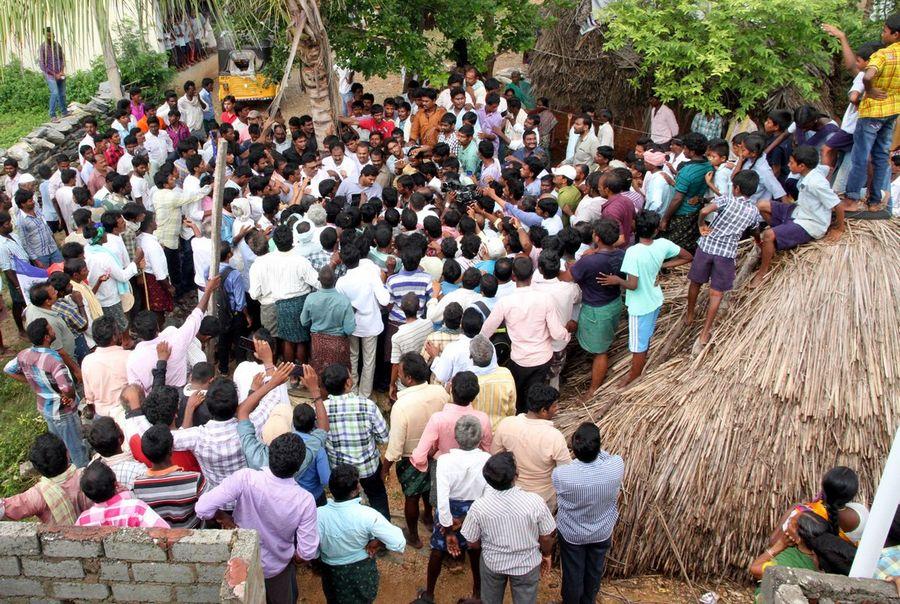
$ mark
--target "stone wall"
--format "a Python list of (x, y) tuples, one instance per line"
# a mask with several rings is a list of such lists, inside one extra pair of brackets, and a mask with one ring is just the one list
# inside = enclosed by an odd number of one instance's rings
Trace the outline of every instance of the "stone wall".
[(98, 120), (98, 128), (102, 132), (109, 128), (115, 108), (115, 104), (107, 83), (102, 83), (96, 95), (86, 104), (73, 102), (68, 105), (69, 115), (57, 122), (48, 122), (36, 128), (8, 149), (0, 149), (0, 158), (13, 158), (19, 162), (20, 169), (36, 176), (39, 165), (47, 165), (56, 170), (55, 155), (65, 153), (73, 160), (77, 159), (79, 142), (84, 138), (84, 130), (80, 122), (90, 115)]
[(767, 569), (760, 587), (758, 602), (762, 604), (806, 604), (811, 601), (817, 601), (823, 604), (827, 602), (854, 603), (900, 603), (897, 590), (894, 584), (872, 579), (855, 579), (840, 575), (828, 574), (786, 567), (775, 566)]
[(259, 541), (257, 532), (249, 530), (119, 529), (108, 527), (49, 527), (34, 523), (0, 522), (0, 600), (7, 602), (59, 601), (64, 600), (133, 602), (216, 602), (257, 604), (265, 601), (265, 587), (259, 559)]

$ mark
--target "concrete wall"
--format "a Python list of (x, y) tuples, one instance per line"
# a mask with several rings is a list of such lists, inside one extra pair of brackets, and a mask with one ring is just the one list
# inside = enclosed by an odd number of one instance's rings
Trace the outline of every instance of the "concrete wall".
[(255, 530), (118, 529), (109, 527), (48, 527), (35, 523), (0, 522), (0, 600), (7, 602), (77, 600), (97, 601), (261, 603), (265, 601), (265, 587), (259, 559), (259, 539)]
[(760, 587), (758, 602), (762, 604), (806, 604), (810, 601), (850, 603), (900, 603), (896, 587), (891, 583), (870, 579), (853, 579), (840, 575), (828, 574), (786, 567), (775, 566), (767, 569)]

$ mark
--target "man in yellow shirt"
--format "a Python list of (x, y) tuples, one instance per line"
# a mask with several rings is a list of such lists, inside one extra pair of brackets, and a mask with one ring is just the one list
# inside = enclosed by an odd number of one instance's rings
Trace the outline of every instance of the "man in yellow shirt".
[[(852, 164), (846, 187), (846, 210), (855, 211), (867, 209), (866, 205), (860, 202), (860, 191), (867, 179), (867, 167), (870, 155), (873, 166), (873, 177), (868, 199), (869, 208), (876, 209), (880, 205), (882, 190), (887, 186), (890, 173), (888, 160), (896, 118), (900, 111), (900, 12), (886, 18), (881, 37), (885, 47), (872, 54), (864, 75), (865, 94), (859, 106), (859, 118), (854, 135), (854, 144), (851, 153)], [(891, 199), (887, 209), (891, 210)]]

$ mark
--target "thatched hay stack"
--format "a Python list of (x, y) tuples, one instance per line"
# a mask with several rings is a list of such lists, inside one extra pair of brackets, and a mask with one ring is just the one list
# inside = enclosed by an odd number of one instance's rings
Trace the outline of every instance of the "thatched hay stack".
[[(725, 575), (746, 580), (746, 568), (788, 506), (818, 492), (820, 476), (833, 465), (844, 464), (856, 469), (861, 479), (860, 500), (870, 505), (900, 412), (900, 221), (852, 223), (838, 244), (817, 243), (781, 257), (759, 290), (738, 289), (717, 326), (712, 345), (696, 358), (689, 351), (700, 327), (699, 322), (686, 331), (679, 326), (684, 302), (683, 275), (667, 278), (667, 302), (651, 357), (661, 363), (623, 392), (607, 385), (585, 406), (572, 397), (557, 422), (568, 432), (583, 420), (598, 422), (606, 449), (624, 456), (627, 469), (610, 570), (625, 575), (655, 571), (699, 577)], [(627, 351), (618, 351), (611, 378), (617, 380), (627, 368)], [(666, 360), (659, 351), (668, 346), (672, 351)]]

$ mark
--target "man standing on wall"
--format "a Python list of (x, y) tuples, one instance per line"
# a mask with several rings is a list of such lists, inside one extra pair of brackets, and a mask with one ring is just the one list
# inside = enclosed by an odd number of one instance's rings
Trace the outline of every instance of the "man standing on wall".
[[(56, 122), (60, 118), (68, 115), (65, 91), (66, 78), (65, 73), (65, 58), (61, 45), (55, 41), (51, 27), (46, 27), (46, 40), (39, 48), (39, 65), (42, 71), (50, 91), (49, 108), (49, 114), (52, 121)], [(59, 116), (55, 115), (58, 108)]]

